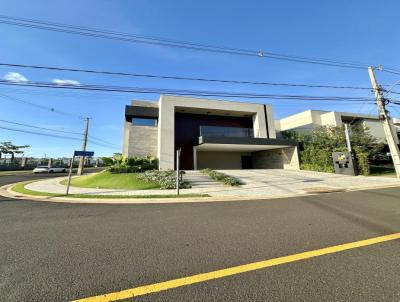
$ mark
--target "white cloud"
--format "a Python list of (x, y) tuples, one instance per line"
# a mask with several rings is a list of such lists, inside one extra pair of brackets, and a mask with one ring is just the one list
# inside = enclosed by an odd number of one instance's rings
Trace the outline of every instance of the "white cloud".
[(8, 72), (4, 77), (5, 80), (15, 82), (26, 82), (29, 80), (26, 77), (19, 73), (15, 72)]
[(76, 81), (77, 80), (61, 79), (53, 79), (53, 81), (52, 82), (59, 85), (80, 85), (80, 82)]

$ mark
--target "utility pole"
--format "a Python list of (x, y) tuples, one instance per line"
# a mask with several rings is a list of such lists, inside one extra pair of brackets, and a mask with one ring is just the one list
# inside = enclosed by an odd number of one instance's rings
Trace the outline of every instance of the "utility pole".
[(389, 148), (390, 152), (396, 172), (397, 178), (400, 178), (400, 159), (399, 154), (400, 154), (398, 146), (394, 137), (393, 128), (394, 128), (392, 124), (391, 120), (385, 107), (385, 103), (386, 101), (383, 96), (381, 87), (378, 84), (376, 80), (373, 67), (368, 67), (368, 70), (372, 86), (374, 90), (377, 104), (379, 113), (379, 117), (382, 123)]
[(349, 153), (352, 152), (351, 143), (349, 133), (348, 124), (346, 123), (344, 123), (345, 130), (345, 134), (347, 147)]
[[(88, 135), (89, 125), (89, 117), (85, 118), (85, 128), (83, 137), (82, 150), (82, 151), (86, 151)], [(85, 160), (85, 156), (81, 156), (79, 161), (78, 172), (77, 170), (77, 175), (82, 175), (83, 173)]]

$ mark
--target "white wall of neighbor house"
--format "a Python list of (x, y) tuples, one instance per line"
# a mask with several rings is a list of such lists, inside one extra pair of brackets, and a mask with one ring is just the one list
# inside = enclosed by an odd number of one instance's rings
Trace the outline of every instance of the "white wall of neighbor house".
[[(331, 111), (333, 112), (324, 113), (319, 115), (320, 117), (320, 122), (318, 125), (324, 126), (329, 125), (334, 126), (338, 126), (342, 125), (342, 120), (341, 115), (339, 112)], [(318, 113), (314, 111), (316, 115), (317, 114), (318, 116)]]
[[(158, 143), (159, 148), (158, 153), (159, 163), (160, 169), (174, 169), (175, 137), (174, 129), (175, 121), (175, 107), (185, 108), (195, 108), (213, 110), (228, 110), (232, 112), (236, 111), (241, 112), (246, 112), (257, 116), (253, 118), (255, 132), (259, 138), (267, 138), (266, 124), (264, 112), (264, 104), (259, 104), (245, 103), (216, 100), (202, 99), (173, 96), (168, 96), (162, 95), (159, 100)], [(269, 128), (270, 137), (275, 137), (275, 131), (273, 125), (271, 130)], [(271, 120), (269, 124), (273, 124), (273, 119), (271, 115)]]
[[(386, 142), (386, 137), (384, 129), (381, 123), (381, 121), (377, 120), (364, 120), (363, 119), (362, 124), (365, 128), (369, 129), (370, 134), (377, 138), (379, 142), (387, 143)], [(393, 126), (393, 131), (395, 140), (398, 145), (400, 143), (396, 134), (397, 131), (395, 126)]]
[(313, 118), (311, 109), (303, 112), (286, 117), (275, 121), (275, 126), (277, 130), (282, 131), (293, 129), (299, 127), (313, 123)]
[[(342, 116), (351, 117), (352, 113), (345, 113), (333, 111), (329, 112), (314, 110), (308, 110), (303, 112), (275, 121), (275, 126), (277, 131), (294, 130), (303, 132), (312, 131), (313, 128), (320, 126), (339, 126), (343, 124), (342, 120)], [(373, 116), (358, 114), (353, 114), (355, 118), (360, 119), (360, 123), (365, 127), (369, 128), (370, 133), (381, 142), (386, 142), (385, 133), (381, 123), (378, 119), (374, 119)], [(398, 128), (394, 127), (394, 132), (395, 134)], [(397, 136), (396, 139), (397, 143), (399, 143)]]

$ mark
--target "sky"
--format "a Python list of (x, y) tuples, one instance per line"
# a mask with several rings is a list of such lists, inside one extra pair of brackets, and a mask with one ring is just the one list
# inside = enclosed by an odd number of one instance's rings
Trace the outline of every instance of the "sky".
[[(291, 55), (352, 61), (373, 65), (385, 65), (400, 68), (398, 24), (399, 1), (389, 0), (379, 4), (372, 0), (338, 1), (295, 0), (265, 1), (212, 1), (112, 0), (60, 1), (55, 0), (13, 1), (0, 0), (0, 15), (35, 19), (72, 25), (90, 27), (149, 36), (231, 47), (260, 50)], [(105, 70), (109, 71), (254, 81), (371, 87), (367, 70), (358, 70), (222, 54), (94, 38), (0, 24), (0, 63), (8, 63)], [(77, 117), (56, 113), (59, 110), (90, 118), (90, 135), (110, 143), (106, 147), (90, 144), (87, 148), (99, 156), (107, 156), (121, 151), (124, 116), (124, 108), (132, 99), (145, 100), (158, 100), (158, 94), (146, 94), (73, 91), (69, 90), (10, 86), (0, 86), (0, 120), (9, 121), (79, 133), (83, 131), (83, 121)], [(368, 90), (343, 90), (225, 84), (98, 75), (0, 66), (0, 78), (16, 81), (40, 81), (60, 83), (109, 85), (277, 94), (287, 94), (329, 96), (358, 96), (370, 98), (374, 95)], [(73, 151), (81, 148), (80, 135), (73, 140), (16, 132), (0, 128), (0, 141), (11, 141), (19, 145), (31, 145), (24, 155), (38, 157), (70, 157)], [(376, 114), (376, 107), (372, 104), (325, 101), (303, 101), (241, 98), (235, 100), (273, 104), (275, 120), (308, 109), (330, 110)], [(400, 75), (377, 72), (378, 83), (390, 85), (400, 80)], [(55, 109), (55, 111), (45, 110), (5, 98), (4, 95)], [(40, 130), (1, 122), (0, 127), (5, 127), (44, 132)], [(400, 108), (391, 108), (393, 116), (400, 116)]]

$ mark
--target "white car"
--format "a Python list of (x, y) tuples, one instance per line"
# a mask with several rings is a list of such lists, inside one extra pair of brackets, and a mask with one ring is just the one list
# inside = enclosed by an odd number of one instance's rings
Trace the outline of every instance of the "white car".
[(33, 168), (33, 173), (37, 174), (38, 173), (61, 173), (66, 172), (66, 168), (58, 167), (57, 167), (39, 166), (34, 169)]

